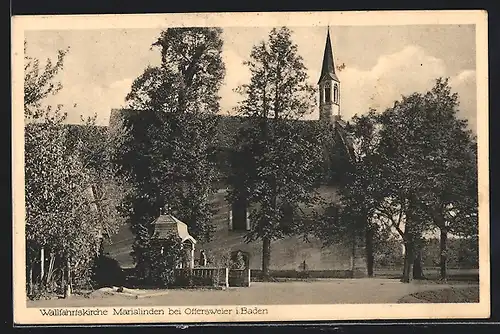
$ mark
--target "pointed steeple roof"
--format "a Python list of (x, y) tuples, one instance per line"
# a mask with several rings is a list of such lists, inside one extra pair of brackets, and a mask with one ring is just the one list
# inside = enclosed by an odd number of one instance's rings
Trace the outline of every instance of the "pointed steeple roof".
[(330, 79), (340, 81), (336, 75), (335, 71), (335, 67), (333, 57), (332, 47), (329, 28), (328, 29), (326, 43), (324, 53), (321, 73), (320, 78), (318, 84), (322, 81), (326, 79)]

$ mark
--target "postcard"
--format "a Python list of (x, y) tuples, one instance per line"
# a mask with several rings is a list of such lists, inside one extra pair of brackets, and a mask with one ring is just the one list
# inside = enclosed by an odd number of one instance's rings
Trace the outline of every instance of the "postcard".
[(13, 93), (13, 260), (14, 322), (18, 324), (215, 323), (303, 321), (488, 318), (490, 311), (487, 15), (486, 11), (431, 11), (295, 12), (16, 16), (12, 17)]

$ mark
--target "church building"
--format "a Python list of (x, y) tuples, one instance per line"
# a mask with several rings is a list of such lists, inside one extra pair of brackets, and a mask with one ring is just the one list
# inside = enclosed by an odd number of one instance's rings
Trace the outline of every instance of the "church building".
[[(271, 274), (275, 276), (287, 276), (306, 271), (319, 277), (361, 277), (367, 275), (366, 257), (364, 246), (364, 240), (353, 240), (324, 248), (321, 241), (313, 238), (306, 242), (300, 237), (293, 236), (271, 242), (271, 259), (270, 266)], [(237, 254), (243, 254), (247, 266), (257, 275), (262, 266), (262, 242), (258, 241), (249, 243), (245, 242), (245, 235), (251, 228), (251, 222), (247, 208), (239, 203), (227, 203), (226, 198), (227, 189), (223, 184), (213, 197), (212, 202), (216, 211), (213, 217), (215, 232), (212, 240), (208, 243), (198, 243), (196, 252), (203, 251), (215, 266), (218, 259), (226, 257), (233, 257)], [(319, 120), (306, 120), (302, 122), (322, 122), (330, 124), (336, 140), (342, 147), (347, 148), (345, 152), (348, 157), (352, 155), (352, 147), (345, 130), (346, 123), (341, 119), (341, 83), (335, 67), (331, 37), (328, 30), (323, 56), (321, 72), (317, 84), (319, 92)], [(134, 238), (127, 226), (116, 236), (112, 237), (113, 242), (107, 246), (107, 252), (125, 267), (134, 265), (130, 256), (131, 247)], [(241, 117), (220, 115), (219, 125), (219, 138), (216, 140), (221, 148), (229, 150), (233, 147), (236, 134)], [(326, 184), (320, 188), (321, 196), (331, 202), (336, 200), (337, 195), (335, 185)], [(120, 109), (112, 111), (110, 126), (124, 113), (133, 111)]]

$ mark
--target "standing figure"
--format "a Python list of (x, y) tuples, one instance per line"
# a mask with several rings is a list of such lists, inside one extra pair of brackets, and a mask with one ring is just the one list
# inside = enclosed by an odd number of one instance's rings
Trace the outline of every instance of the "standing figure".
[(204, 250), (201, 250), (200, 255), (200, 262), (199, 260), (200, 266), (207, 266), (207, 257)]

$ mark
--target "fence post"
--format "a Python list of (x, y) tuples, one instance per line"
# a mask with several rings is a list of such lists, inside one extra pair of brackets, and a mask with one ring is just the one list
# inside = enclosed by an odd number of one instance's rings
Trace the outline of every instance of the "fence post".
[(227, 289), (229, 286), (229, 268), (226, 267), (225, 270), (225, 285)]
[(248, 267), (247, 271), (247, 275), (248, 281), (247, 286), (250, 287), (251, 279), (250, 269)]

